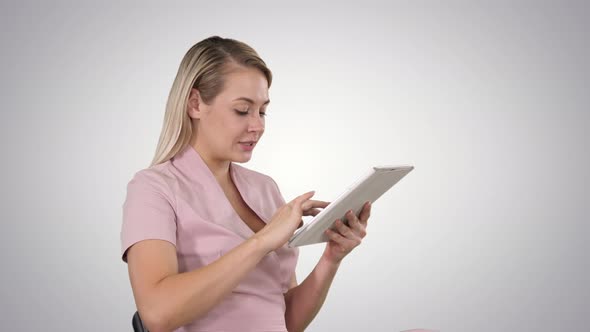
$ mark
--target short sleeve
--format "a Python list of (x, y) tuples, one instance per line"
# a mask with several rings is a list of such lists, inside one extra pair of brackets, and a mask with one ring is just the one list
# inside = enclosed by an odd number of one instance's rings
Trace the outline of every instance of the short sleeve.
[(139, 171), (127, 185), (127, 193), (125, 201), (123, 205), (123, 216), (121, 234), (121, 253), (123, 261), (127, 262), (126, 252), (131, 246), (140, 241), (150, 239), (158, 239), (167, 241), (176, 246), (176, 215), (173, 207), (174, 205), (163, 181), (157, 179), (157, 176), (149, 176)]

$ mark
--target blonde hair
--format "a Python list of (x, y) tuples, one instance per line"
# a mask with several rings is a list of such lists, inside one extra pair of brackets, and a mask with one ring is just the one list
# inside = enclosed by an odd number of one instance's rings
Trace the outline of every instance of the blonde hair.
[(162, 130), (151, 166), (162, 163), (169, 160), (188, 145), (192, 135), (191, 119), (186, 112), (189, 94), (192, 88), (197, 89), (204, 103), (209, 105), (221, 93), (224, 87), (224, 79), (232, 64), (259, 69), (265, 76), (268, 82), (269, 89), (272, 82), (272, 74), (264, 62), (253, 48), (242, 42), (232, 39), (213, 36), (201, 41), (191, 47), (187, 52), (182, 60), (168, 97)]

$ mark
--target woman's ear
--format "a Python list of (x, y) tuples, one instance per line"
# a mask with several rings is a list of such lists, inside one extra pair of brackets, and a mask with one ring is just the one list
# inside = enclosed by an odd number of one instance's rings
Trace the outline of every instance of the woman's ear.
[(187, 105), (187, 110), (186, 110), (189, 117), (195, 119), (200, 119), (202, 114), (202, 109), (203, 104), (201, 100), (199, 91), (197, 89), (193, 88), (192, 88), (189, 95)]

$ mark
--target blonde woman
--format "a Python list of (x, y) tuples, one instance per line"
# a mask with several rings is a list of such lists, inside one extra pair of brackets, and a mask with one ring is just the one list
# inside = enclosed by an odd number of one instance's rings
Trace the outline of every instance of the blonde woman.
[(316, 214), (329, 203), (312, 199), (313, 192), (306, 193), (285, 204), (276, 183), (269, 177), (239, 165), (251, 159), (253, 151), (264, 132), (272, 75), (264, 62), (252, 48), (242, 42), (215, 36), (199, 42), (189, 49), (182, 61), (168, 99), (163, 128), (152, 165), (136, 173), (127, 186), (127, 195), (123, 206), (122, 243), (122, 258), (127, 263), (136, 306), (145, 325), (151, 332), (168, 331), (303, 331), (320, 310), (342, 259), (359, 244), (365, 235), (371, 206), (366, 205), (358, 218), (349, 213), (349, 227), (337, 221), (338, 232), (329, 232), (330, 241), (315, 268), (301, 284), (297, 283), (294, 273), (299, 250), (285, 246), (287, 241), (301, 223), (302, 216)]

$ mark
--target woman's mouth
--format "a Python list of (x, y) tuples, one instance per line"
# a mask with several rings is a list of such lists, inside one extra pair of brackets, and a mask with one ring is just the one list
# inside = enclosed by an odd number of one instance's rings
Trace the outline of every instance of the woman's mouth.
[(256, 144), (256, 142), (254, 141), (248, 141), (246, 142), (241, 142), (239, 143), (243, 150), (248, 151), (252, 151)]

